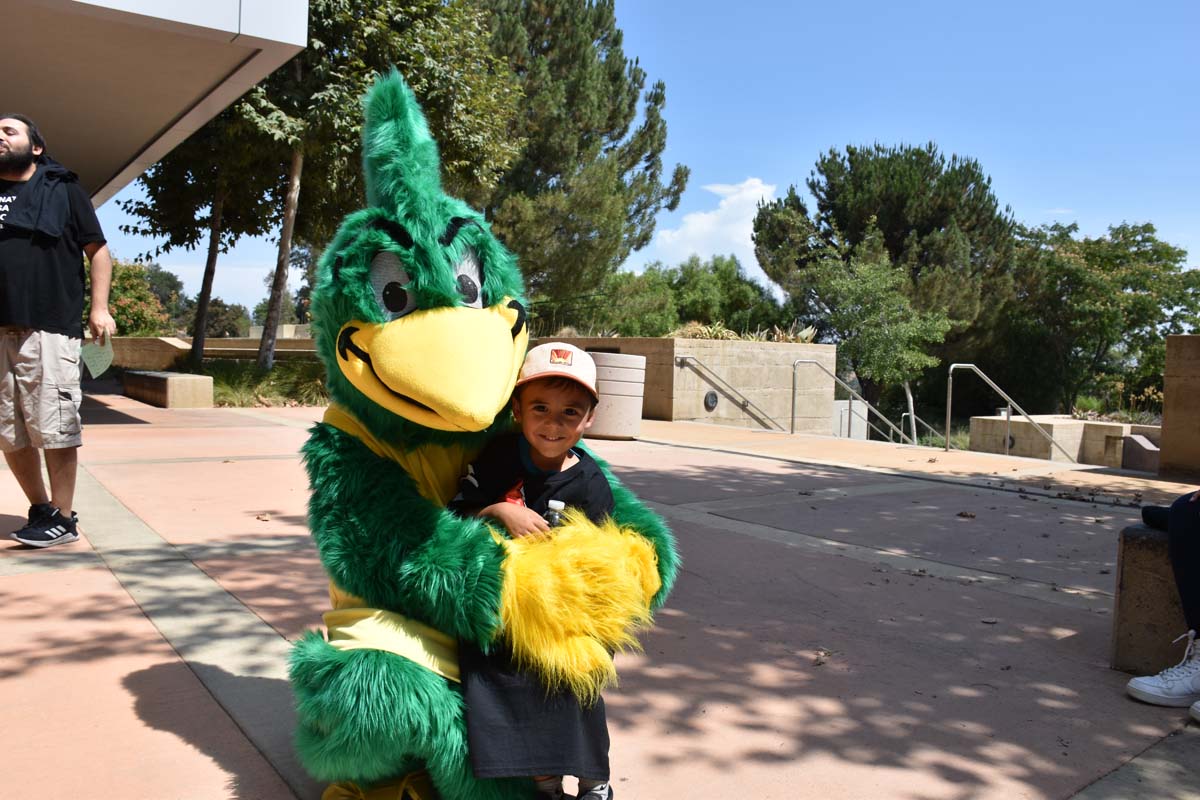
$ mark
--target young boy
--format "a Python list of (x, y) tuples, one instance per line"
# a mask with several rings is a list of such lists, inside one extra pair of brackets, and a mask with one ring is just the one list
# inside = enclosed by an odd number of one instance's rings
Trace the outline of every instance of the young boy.
[[(521, 432), (498, 436), (486, 446), (460, 483), (460, 492), (449, 505), (454, 512), (494, 518), (513, 536), (542, 535), (552, 527), (545, 517), (551, 500), (558, 500), (598, 523), (613, 512), (613, 495), (604, 474), (588, 453), (576, 447), (585, 430), (591, 426), (597, 401), (595, 364), (585, 352), (569, 344), (553, 342), (529, 350), (512, 397), (512, 412)], [(508, 649), (500, 644), (486, 654), (463, 642), (459, 652), (471, 761), (477, 778), (535, 777), (539, 800), (562, 800), (562, 775), (578, 776), (580, 788), (579, 800), (610, 800), (614, 795), (609, 785), (608, 736), (603, 700), (585, 708), (569, 691), (548, 692), (536, 677), (517, 668)]]

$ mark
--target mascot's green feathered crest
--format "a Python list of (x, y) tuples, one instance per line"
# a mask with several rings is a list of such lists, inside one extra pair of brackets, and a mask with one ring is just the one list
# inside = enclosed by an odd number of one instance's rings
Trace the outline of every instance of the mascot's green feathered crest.
[[(522, 283), (515, 259), (492, 234), (482, 215), (441, 190), (438, 149), (413, 93), (396, 71), (380, 78), (365, 99), (363, 155), (368, 207), (347, 217), (322, 258), (311, 304), (318, 351), (327, 369), (330, 394), (381, 439), (407, 447), (485, 437), (508, 417), (507, 402), (525, 354), (528, 338)], [(511, 335), (496, 336), (501, 327)]]

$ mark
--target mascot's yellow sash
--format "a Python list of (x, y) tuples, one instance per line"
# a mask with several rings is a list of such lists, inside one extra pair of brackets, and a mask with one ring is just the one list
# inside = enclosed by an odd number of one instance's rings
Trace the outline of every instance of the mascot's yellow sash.
[(406, 658), (452, 681), (460, 682), (456, 640), (451, 637), (427, 625), (392, 612), (378, 609), (357, 607), (332, 610), (323, 615), (330, 645), (340, 650), (371, 649), (388, 651)]
[(443, 445), (424, 445), (412, 450), (403, 450), (377, 438), (357, 419), (344, 408), (336, 404), (331, 404), (324, 413), (323, 422), (332, 426), (357, 439), (377, 455), (399, 464), (414, 481), (418, 491), (423, 497), (439, 506), (446, 506), (457, 492), (459, 481), (469, 463), (477, 453), (477, 448), (468, 450), (457, 444)]
[[(373, 649), (386, 651), (402, 656), (452, 681), (460, 682), (456, 642), (452, 637), (420, 622), (389, 611), (365, 607), (365, 601), (330, 583), (330, 596), (333, 610), (324, 615), (330, 645), (340, 650)], [(475, 453), (456, 445), (424, 446), (407, 452), (378, 439), (361, 422), (342, 407), (333, 404), (326, 411), (323, 421), (356, 438), (378, 456), (397, 462), (413, 479), (421, 496), (443, 507), (456, 494), (459, 478)]]

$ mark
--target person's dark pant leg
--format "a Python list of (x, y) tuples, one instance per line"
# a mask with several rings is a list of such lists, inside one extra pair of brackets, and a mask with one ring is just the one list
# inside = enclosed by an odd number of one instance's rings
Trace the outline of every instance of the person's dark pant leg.
[(1186, 622), (1190, 629), (1200, 632), (1200, 500), (1191, 502), (1193, 491), (1175, 500), (1170, 509), (1168, 524), (1169, 554)]

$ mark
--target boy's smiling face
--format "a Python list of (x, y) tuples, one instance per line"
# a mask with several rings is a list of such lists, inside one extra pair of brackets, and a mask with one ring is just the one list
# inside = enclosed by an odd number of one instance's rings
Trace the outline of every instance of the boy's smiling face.
[(568, 379), (549, 378), (530, 382), (522, 386), (512, 402), (512, 409), (515, 420), (520, 424), (524, 438), (530, 443), (532, 461), (540, 469), (552, 471), (560, 470), (571, 448), (575, 446), (594, 420), (594, 400), (583, 386)]

